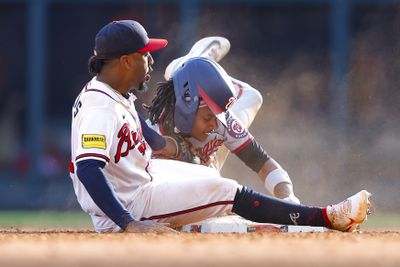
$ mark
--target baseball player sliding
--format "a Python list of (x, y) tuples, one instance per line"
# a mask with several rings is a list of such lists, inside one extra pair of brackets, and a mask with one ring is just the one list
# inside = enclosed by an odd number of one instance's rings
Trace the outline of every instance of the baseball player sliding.
[[(101, 232), (123, 231), (130, 232), (175, 232), (171, 227), (192, 223), (229, 212), (233, 212), (249, 220), (268, 223), (322, 226), (343, 231), (351, 231), (366, 219), (369, 208), (369, 193), (363, 190), (339, 204), (322, 207), (316, 207), (294, 204), (261, 194), (239, 184), (233, 180), (221, 177), (214, 168), (174, 160), (158, 159), (151, 159), (152, 150), (164, 151), (170, 142), (170, 138), (160, 136), (149, 128), (135, 109), (135, 97), (131, 90), (143, 88), (150, 77), (151, 67), (154, 61), (150, 53), (166, 46), (167, 41), (163, 39), (149, 39), (145, 30), (138, 22), (130, 20), (110, 22), (98, 32), (95, 39), (94, 55), (89, 59), (89, 70), (95, 76), (84, 87), (74, 103), (72, 110), (71, 156), (70, 173), (76, 195), (82, 209), (91, 216), (96, 231)], [(203, 58), (197, 58), (188, 61), (171, 76), (174, 82), (173, 93), (189, 106), (197, 106), (209, 120), (214, 120), (216, 116), (228, 125), (230, 119), (226, 111), (234, 97), (233, 86), (231, 80), (217, 63)], [(214, 99), (211, 94), (219, 87), (226, 97)]]
[[(189, 143), (191, 147), (195, 150), (194, 154), (200, 158), (201, 164), (213, 167), (219, 171), (222, 167), (230, 151), (236, 155), (259, 176), (268, 191), (274, 196), (296, 203), (300, 203), (299, 199), (294, 195), (292, 182), (288, 174), (274, 159), (267, 155), (248, 130), (262, 104), (263, 99), (260, 93), (248, 84), (234, 78), (228, 77), (232, 82), (235, 101), (230, 105), (226, 125), (215, 119), (202, 123), (201, 108), (196, 117), (197, 105), (187, 107), (187, 102), (175, 97), (171, 92), (173, 85), (171, 78), (174, 72), (189, 59), (196, 57), (203, 57), (218, 62), (230, 51), (230, 43), (226, 38), (214, 36), (204, 38), (196, 42), (188, 54), (183, 57), (174, 60), (167, 66), (164, 77), (167, 81), (159, 85), (156, 97), (152, 100), (152, 105), (149, 109), (150, 118), (146, 123), (160, 134), (174, 137)], [(210, 92), (212, 97), (217, 99), (225, 96), (218, 87), (215, 92)], [(187, 114), (191, 115), (191, 120), (187, 120)], [(191, 160), (192, 156), (183, 158)], [(186, 120), (181, 120), (183, 116)]]

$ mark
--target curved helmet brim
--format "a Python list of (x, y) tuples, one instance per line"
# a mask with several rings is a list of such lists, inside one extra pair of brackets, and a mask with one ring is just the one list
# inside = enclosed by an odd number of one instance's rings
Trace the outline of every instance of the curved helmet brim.
[(197, 89), (202, 99), (208, 107), (221, 123), (226, 127), (227, 127), (226, 114), (227, 110), (231, 104), (235, 101), (235, 98), (233, 97), (229, 100), (228, 104), (225, 106), (225, 110), (218, 105), (200, 86), (197, 86)]

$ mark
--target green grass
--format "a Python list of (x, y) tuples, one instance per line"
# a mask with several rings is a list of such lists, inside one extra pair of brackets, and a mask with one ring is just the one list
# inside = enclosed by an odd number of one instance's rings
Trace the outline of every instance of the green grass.
[(20, 228), (24, 227), (43, 228), (91, 228), (93, 227), (89, 216), (83, 212), (79, 211), (66, 211), (62, 212), (58, 211), (0, 211), (0, 227), (13, 227)]
[(362, 226), (363, 229), (374, 230), (372, 229), (381, 230), (400, 230), (400, 213), (377, 213), (368, 216), (368, 219)]
[[(31, 228), (68, 228), (76, 229), (81, 228), (94, 230), (91, 221), (88, 215), (81, 211), (4, 211), (0, 211), (0, 227)], [(362, 225), (362, 229), (371, 230), (400, 230), (400, 214), (392, 213), (380, 213), (376, 214), (373, 214), (368, 217), (368, 221)]]

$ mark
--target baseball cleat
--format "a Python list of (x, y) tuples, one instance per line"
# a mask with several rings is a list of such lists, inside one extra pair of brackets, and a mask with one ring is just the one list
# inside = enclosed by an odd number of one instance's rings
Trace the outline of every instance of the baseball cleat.
[(172, 76), (176, 69), (180, 66), (187, 60), (194, 57), (204, 57), (218, 62), (229, 52), (230, 48), (230, 44), (229, 40), (223, 37), (215, 36), (207, 37), (201, 39), (195, 43), (188, 54), (182, 57), (173, 60), (166, 68), (164, 76), (166, 80), (169, 80)]
[(339, 203), (335, 205), (329, 205), (326, 210), (327, 211), (327, 215), (333, 229), (346, 232), (352, 232), (356, 230), (359, 225), (365, 221), (370, 213), (370, 201), (369, 199), (371, 195), (368, 191), (363, 190)]

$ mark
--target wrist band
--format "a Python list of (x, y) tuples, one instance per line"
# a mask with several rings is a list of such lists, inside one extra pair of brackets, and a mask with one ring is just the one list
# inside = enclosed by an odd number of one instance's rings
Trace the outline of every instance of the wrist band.
[(267, 190), (273, 195), (275, 186), (280, 183), (285, 182), (292, 184), (292, 182), (287, 172), (280, 168), (277, 168), (267, 174), (266, 179), (264, 184)]

